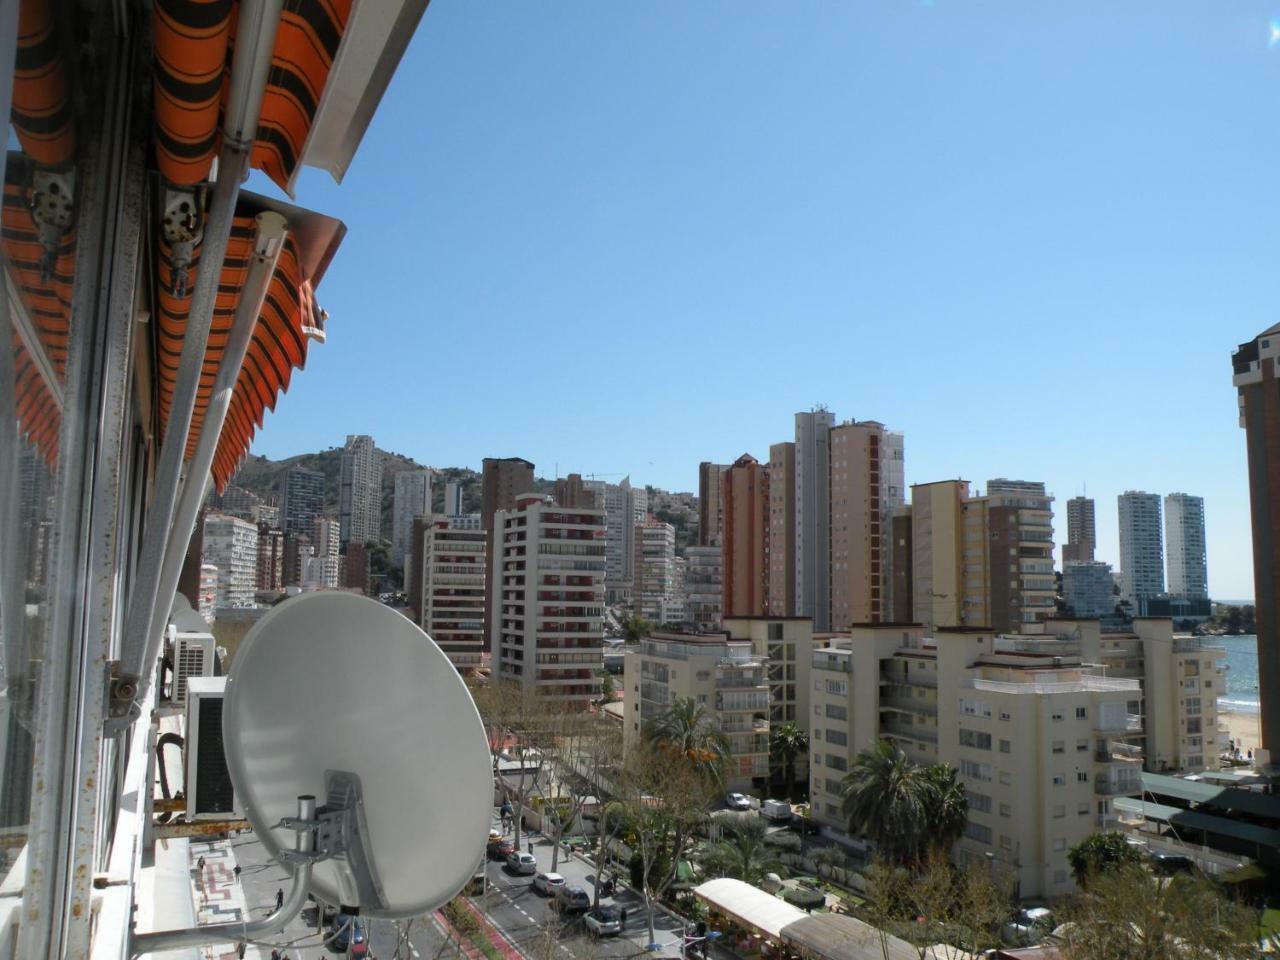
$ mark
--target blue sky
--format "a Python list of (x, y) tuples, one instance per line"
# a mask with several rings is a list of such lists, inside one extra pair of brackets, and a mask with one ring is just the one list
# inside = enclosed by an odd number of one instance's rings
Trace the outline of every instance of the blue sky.
[(544, 476), (575, 471), (693, 490), (700, 459), (727, 461), (791, 436), (793, 412), (823, 402), (841, 418), (878, 419), (905, 433), (908, 482), (1004, 476), (1044, 480), (1059, 499), (1059, 539), (1065, 538), (1065, 499), (1084, 490), (1097, 499), (1101, 559), (1116, 561), (1115, 495), (1126, 488), (1200, 493), (1207, 501), (1211, 592), (1223, 598), (1252, 596), (1245, 453), (1228, 368), (1232, 347), (1279, 319), (1280, 205), (1280, 49), (1268, 49), (1269, 22), (1280, 2), (862, 0), (858, 2), (544, 2), (433, 0), (342, 187), (311, 171), (301, 181), (299, 202), (345, 220), (350, 232), (318, 294), (331, 315), (328, 344), (316, 349), (253, 448), (275, 458), (341, 443), (347, 432), (371, 432), (381, 446), (434, 465), (477, 466), (484, 455), (528, 457)]

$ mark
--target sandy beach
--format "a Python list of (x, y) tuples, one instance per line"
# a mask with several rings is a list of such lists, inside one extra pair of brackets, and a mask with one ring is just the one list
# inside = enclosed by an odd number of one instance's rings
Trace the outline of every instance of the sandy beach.
[(1247, 755), (1247, 752), (1260, 746), (1260, 719), (1258, 714), (1243, 713), (1220, 711), (1219, 720), (1227, 725), (1230, 731), (1228, 736), (1235, 740), (1241, 755)]

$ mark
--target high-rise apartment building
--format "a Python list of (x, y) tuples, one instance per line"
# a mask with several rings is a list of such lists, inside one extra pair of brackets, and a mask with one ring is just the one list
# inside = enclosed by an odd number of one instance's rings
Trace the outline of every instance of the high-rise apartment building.
[(1045, 649), (979, 629), (942, 627), (930, 634), (916, 625), (860, 626), (813, 653), (811, 668), (812, 724), (810, 759), (811, 810), (816, 821), (839, 832), (848, 826), (840, 812), (841, 782), (858, 753), (888, 738), (919, 763), (945, 762), (956, 768), (969, 798), (968, 825), (955, 850), (962, 864), (992, 869), (1012, 882), (1019, 897), (1053, 897), (1072, 889), (1067, 851), (1112, 817), (1111, 797), (1138, 792), (1142, 759), (1140, 719), (1131, 708), (1143, 699), (1139, 680), (1105, 677), (1085, 659), (1050, 641)]
[(720, 629), (722, 621), (723, 581), (723, 555), (721, 546), (686, 546), (684, 554), (685, 563), (682, 580), (682, 591), (685, 622), (691, 625), (699, 632), (706, 632)]
[(218, 585), (218, 569), (216, 565), (209, 563), (201, 563), (199, 571), (196, 610), (207, 623), (213, 623), (216, 617), (216, 612)]
[(583, 480), (582, 475), (575, 473), (571, 473), (566, 477), (555, 480), (553, 496), (558, 505), (573, 508), (582, 507), (596, 509), (603, 509), (604, 505), (600, 500), (598, 488)]
[(769, 555), (768, 543), (770, 483), (768, 469), (748, 454), (743, 454), (722, 476), (721, 494), (723, 570), (722, 617), (764, 616), (768, 597)]
[(913, 561), (912, 508), (910, 504), (904, 504), (895, 510), (891, 522), (892, 587), (890, 592), (891, 614), (889, 618), (890, 622), (912, 622), (915, 614), (912, 565)]
[(203, 534), (203, 562), (218, 567), (218, 578), (216, 605), (228, 607), (251, 607), (255, 605), (255, 593), (257, 586), (257, 553), (258, 529), (254, 524), (241, 518), (223, 514), (210, 513), (206, 516)]
[(650, 515), (634, 528), (633, 589), (632, 598), (634, 611), (641, 617), (653, 623), (662, 623), (668, 620), (668, 609), (674, 596), (675, 560), (675, 532), (673, 526)]
[(382, 461), (372, 437), (365, 435), (348, 435), (341, 459), (339, 514), (342, 544), (353, 541), (363, 543), (381, 540), (382, 495)]
[(699, 464), (699, 525), (698, 542), (700, 546), (719, 545), (723, 521), (721, 505), (722, 474), (729, 469), (729, 464), (719, 464), (705, 461)]
[(417, 536), (411, 548), (414, 566), (417, 621), (460, 671), (478, 669), (482, 664), (484, 650), (483, 623), (486, 578), (485, 558), (486, 532), (482, 529), (465, 529), (455, 526), (450, 518), (438, 515), (418, 518), (414, 526)]
[(1232, 356), (1233, 382), (1238, 391), (1239, 425), (1245, 430), (1250, 493), (1260, 708), (1262, 746), (1269, 751), (1280, 749), (1280, 534), (1280, 425), (1280, 386), (1277, 382), (1277, 359), (1280, 355), (1280, 323), (1240, 346)]
[(751, 639), (735, 639), (722, 632), (703, 634), (656, 632), (624, 651), (624, 748), (630, 749), (642, 741), (646, 724), (680, 700), (693, 699), (715, 721), (729, 744), (729, 764), (724, 776), (726, 790), (744, 790), (765, 782), (769, 773), (770, 731), (770, 692), (765, 672), (765, 659), (755, 652)]
[(336, 589), (340, 582), (340, 524), (336, 521), (322, 517), (315, 521), (312, 539), (313, 552), (304, 572), (304, 584), (315, 588)]
[(793, 616), (795, 608), (796, 584), (795, 561), (796, 554), (795, 505), (795, 442), (782, 442), (771, 445), (768, 470), (770, 482), (769, 493), (769, 533), (767, 614), (776, 617)]
[(340, 559), (340, 568), (339, 583), (343, 589), (355, 591), (369, 596), (372, 591), (369, 551), (367, 546), (353, 541), (347, 544)]
[(280, 512), (283, 528), (286, 534), (304, 534), (310, 536), (316, 518), (323, 515), (325, 500), (325, 474), (293, 465), (284, 475), (280, 488)]
[(1167, 495), (1164, 499), (1165, 542), (1168, 578), (1167, 582), (1168, 592), (1175, 597), (1189, 599), (1204, 599), (1208, 597), (1204, 507), (1204, 498), (1176, 492)]
[[(980, 589), (971, 595), (966, 592), (964, 549), (965, 545), (965, 502), (969, 499), (970, 485), (962, 479), (911, 485), (910, 535), (896, 559), (909, 560), (912, 572), (913, 615), (908, 618), (929, 628), (982, 622), (970, 618), (970, 612), (985, 613), (985, 600)], [(981, 571), (976, 561), (974, 574)]]
[(494, 514), (495, 546), (489, 594), (495, 598), (489, 646), (497, 678), (519, 684), (527, 694), (584, 710), (602, 692), (598, 675), (603, 666), (605, 527), (602, 510), (559, 508), (550, 497), (529, 494), (518, 497), (514, 510), (499, 510)]
[(609, 603), (625, 602), (631, 600), (634, 562), (634, 537), (636, 525), (642, 523), (648, 514), (648, 494), (643, 487), (633, 487), (628, 476), (618, 484), (607, 484), (604, 488), (604, 512), (607, 529), (606, 546), (607, 567), (606, 582), (607, 599)]
[(966, 543), (966, 565), (973, 563), (977, 554), (985, 554), (986, 575), (987, 615), (983, 623), (999, 631), (1018, 631), (1052, 617), (1055, 610), (1054, 546), (1052, 496), (1048, 495), (1042, 482), (1001, 479), (988, 480), (985, 497), (973, 498), (965, 504), (969, 522), (977, 513), (983, 516), (984, 550), (975, 551), (971, 542)]
[(1161, 521), (1161, 505), (1159, 495), (1136, 491), (1127, 491), (1118, 497), (1119, 536), (1121, 579), (1121, 599), (1131, 605), (1132, 616), (1145, 616), (1145, 602), (1165, 592)]
[(395, 474), (393, 492), (392, 529), (392, 558), (394, 564), (403, 568), (406, 564), (406, 552), (410, 547), (414, 517), (432, 514), (432, 471), (428, 469), (418, 470), (404, 470)]
[(831, 629), (842, 630), (854, 623), (877, 622), (888, 619), (892, 574), (891, 523), (894, 510), (903, 504), (903, 435), (887, 431), (882, 423), (849, 421), (829, 429), (829, 519), (829, 622)]
[(830, 628), (829, 616), (830, 502), (830, 460), (829, 433), (835, 422), (834, 414), (822, 408), (795, 414), (795, 609), (793, 614), (810, 618), (816, 632), (827, 632)]
[(1067, 500), (1067, 518), (1068, 536), (1067, 543), (1063, 545), (1063, 562), (1080, 561), (1093, 561), (1096, 542), (1095, 505), (1093, 499), (1082, 496), (1078, 496)]
[(442, 509), (442, 514), (447, 517), (452, 516), (458, 516), (463, 514), (463, 487), (460, 481), (447, 481), (444, 487), (444, 495)]
[(1064, 604), (1069, 614), (1079, 618), (1094, 618), (1109, 617), (1113, 615), (1117, 599), (1113, 593), (1114, 578), (1111, 566), (1105, 562), (1068, 560), (1063, 564), (1062, 591)]
[[(513, 510), (518, 496), (534, 491), (534, 464), (526, 460), (513, 458), (485, 458), (482, 463), (481, 513), (482, 526), (486, 533), (486, 571), (493, 571), (495, 546), (497, 541), (494, 532), (494, 518), (497, 510)], [(487, 583), (484, 625), (484, 635), (486, 643), (492, 634), (495, 596), (499, 581), (490, 579)]]
[(284, 586), (284, 572), (285, 538), (283, 531), (263, 523), (258, 524), (256, 587), (262, 591), (282, 591)]

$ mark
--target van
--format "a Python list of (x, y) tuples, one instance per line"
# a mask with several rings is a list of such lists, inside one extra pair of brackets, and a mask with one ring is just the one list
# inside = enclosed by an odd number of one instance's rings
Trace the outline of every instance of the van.
[(784, 801), (774, 800), (765, 800), (761, 803), (760, 816), (775, 822), (789, 822), (792, 817), (792, 810), (790, 804)]

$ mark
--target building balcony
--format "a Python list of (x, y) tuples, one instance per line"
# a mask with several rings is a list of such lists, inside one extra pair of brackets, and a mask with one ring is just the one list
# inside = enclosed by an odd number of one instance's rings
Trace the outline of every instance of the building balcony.
[(938, 741), (938, 733), (936, 727), (917, 725), (886, 724), (881, 726), (881, 737), (920, 743), (926, 743), (936, 745)]
[(880, 675), (879, 681), (880, 687), (891, 686), (899, 686), (912, 689), (917, 688), (937, 689), (937, 674), (930, 671), (919, 671), (918, 673), (908, 674)]
[[(1125, 720), (1124, 727), (1108, 726), (1102, 726), (1100, 717), (1094, 724), (1093, 729), (1094, 733), (1100, 735), (1123, 736), (1141, 732), (1143, 728), (1143, 719), (1141, 715), (1135, 714), (1127, 714)], [(1138, 681), (1127, 681), (1136, 683)]]
[(879, 708), (882, 712), (887, 711), (911, 715), (920, 715), (936, 717), (938, 712), (936, 703), (927, 699), (907, 699), (893, 698), (887, 699), (881, 698)]

